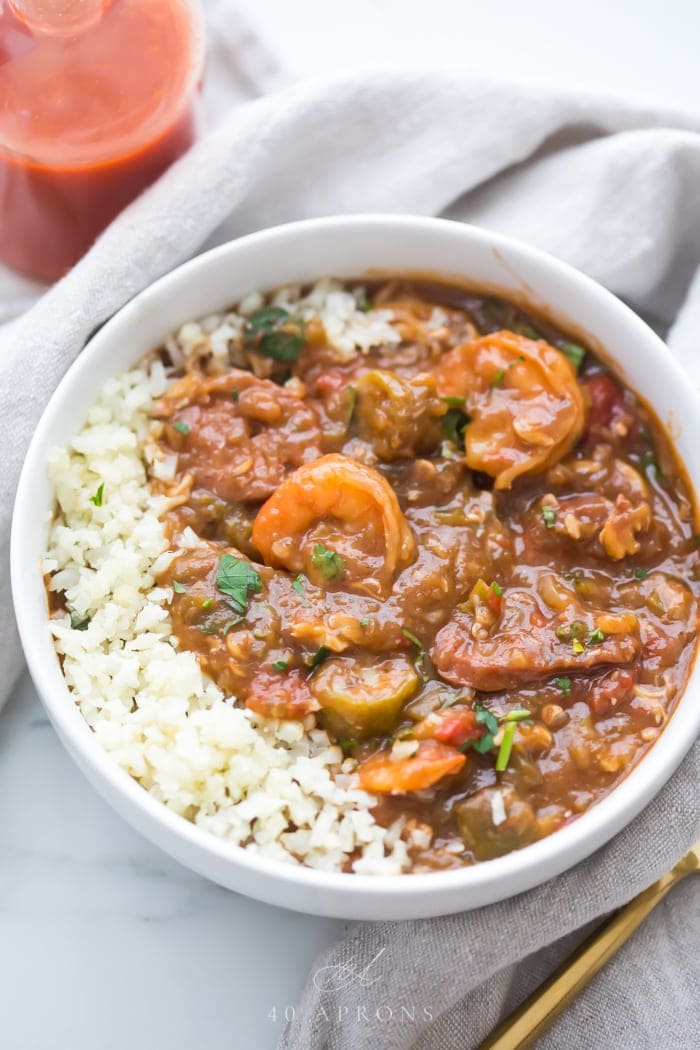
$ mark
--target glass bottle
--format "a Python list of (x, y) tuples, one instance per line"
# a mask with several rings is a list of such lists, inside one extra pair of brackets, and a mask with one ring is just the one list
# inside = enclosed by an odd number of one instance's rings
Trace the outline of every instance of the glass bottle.
[(98, 234), (119, 212), (192, 144), (195, 134), (195, 100), (203, 69), (204, 33), (199, 0), (0, 0), (0, 259), (29, 276), (50, 282), (65, 273), (90, 246)]

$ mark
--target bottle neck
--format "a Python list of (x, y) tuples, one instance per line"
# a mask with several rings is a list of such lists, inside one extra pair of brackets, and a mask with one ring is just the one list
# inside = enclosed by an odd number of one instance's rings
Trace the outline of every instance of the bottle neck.
[(105, 10), (112, 0), (9, 0), (9, 5), (15, 15), (29, 27), (34, 33), (52, 36), (73, 36), (84, 32), (99, 22)]

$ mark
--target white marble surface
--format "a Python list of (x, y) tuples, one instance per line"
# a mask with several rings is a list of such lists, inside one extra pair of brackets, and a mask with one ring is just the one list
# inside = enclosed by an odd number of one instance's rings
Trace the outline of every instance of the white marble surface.
[[(317, 950), (341, 934), (343, 923), (301, 916), (247, 900), (209, 884), (166, 857), (129, 829), (89, 787), (59, 744), (26, 678), (0, 717), (0, 1050), (133, 1050), (264, 1049), (276, 1045), (286, 1008), (292, 1008)], [(323, 0), (241, 0), (239, 5), (296, 74), (364, 68), (379, 62), (394, 66), (416, 63), (457, 64), (569, 81), (647, 101), (700, 110), (700, 65), (696, 60), (700, 7), (685, 0), (589, 0), (585, 5), (549, 0), (490, 0), (479, 5), (458, 0), (359, 0), (339, 6)]]

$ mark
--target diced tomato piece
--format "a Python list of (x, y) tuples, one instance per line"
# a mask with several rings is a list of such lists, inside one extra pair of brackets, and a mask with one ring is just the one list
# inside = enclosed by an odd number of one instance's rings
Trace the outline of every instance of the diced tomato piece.
[(588, 377), (582, 381), (582, 386), (587, 390), (590, 397), (591, 404), (588, 428), (590, 432), (604, 428), (609, 428), (615, 416), (621, 408), (623, 403), (623, 391), (610, 376), (600, 373)]
[(414, 728), (414, 736), (419, 739), (434, 739), (459, 748), (469, 740), (478, 740), (484, 734), (484, 726), (477, 722), (476, 714), (473, 710), (461, 707), (456, 707), (433, 712), (420, 721)]
[(318, 709), (318, 703), (311, 693), (307, 681), (307, 677), (298, 669), (293, 669), (287, 672), (278, 673), (259, 671), (252, 681), (245, 702), (248, 708), (265, 717), (289, 720), (301, 720), (309, 713)]
[(333, 393), (340, 389), (347, 381), (347, 377), (339, 371), (332, 370), (319, 375), (315, 382), (316, 389), (319, 394), (324, 395)]
[(636, 682), (636, 674), (633, 670), (625, 669), (617, 669), (604, 675), (592, 685), (588, 700), (591, 711), (597, 718), (608, 714), (628, 699)]
[(425, 789), (434, 785), (445, 776), (459, 772), (466, 762), (466, 756), (453, 748), (434, 740), (424, 740), (419, 743), (417, 752), (414, 756), (393, 760), (390, 752), (382, 752), (372, 757), (362, 764), (359, 770), (360, 787), (366, 791), (379, 794), (402, 794)]

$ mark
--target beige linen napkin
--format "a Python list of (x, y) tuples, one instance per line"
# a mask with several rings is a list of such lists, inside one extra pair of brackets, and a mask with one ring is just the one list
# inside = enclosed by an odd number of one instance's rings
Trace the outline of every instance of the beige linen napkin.
[[(8, 556), (9, 513), (23, 456), (38, 418), (55, 385), (94, 328), (146, 284), (208, 243), (293, 218), (342, 212), (381, 210), (450, 215), (522, 237), (578, 266), (668, 326), (672, 347), (696, 381), (700, 373), (696, 342), (700, 318), (700, 243), (700, 120), (640, 109), (608, 99), (575, 95), (548, 87), (492, 81), (459, 74), (422, 72), (312, 82), (240, 107), (113, 224), (81, 264), (22, 317), (0, 330), (0, 639), (3, 689), (6, 693), (22, 665), (10, 607)], [(641, 817), (611, 844), (569, 874), (509, 902), (463, 915), (425, 922), (358, 925), (318, 966), (377, 966), (363, 986), (320, 993), (312, 981), (285, 1044), (291, 1050), (322, 1048), (467, 1048), (477, 1045), (505, 1006), (512, 1004), (567, 946), (543, 948), (625, 900), (671, 865), (698, 833), (700, 752), (697, 745), (673, 780)], [(687, 887), (626, 951), (544, 1042), (545, 1047), (611, 1048), (688, 1047), (695, 1045), (699, 974), (696, 956), (700, 926), (697, 894)], [(416, 1006), (414, 1020), (399, 1008)]]

